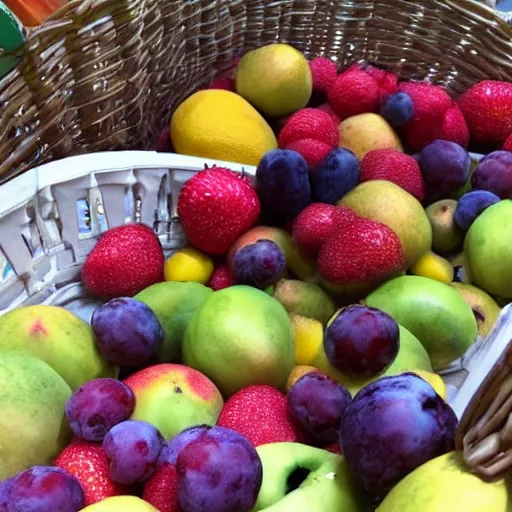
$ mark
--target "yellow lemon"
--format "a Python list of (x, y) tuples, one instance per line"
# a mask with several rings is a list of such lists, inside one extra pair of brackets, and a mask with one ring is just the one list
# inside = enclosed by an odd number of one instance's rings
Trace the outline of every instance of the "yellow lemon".
[(199, 91), (193, 94), (178, 106), (171, 119), (170, 130), (173, 147), (177, 153), (200, 157), (230, 161), (251, 165), (257, 165), (262, 157), (267, 151), (277, 148), (276, 138), (271, 128), (261, 115), (243, 98), (237, 94), (230, 91), (213, 89)]
[(323, 350), (323, 327), (322, 323), (314, 319), (308, 318), (294, 313), (290, 313), (290, 317), (294, 331), (295, 341), (295, 364), (308, 366), (315, 358), (319, 351)]
[(116, 497), (111, 497), (96, 503), (88, 506), (81, 511), (83, 512), (158, 512), (158, 510), (148, 503), (137, 497), (131, 496), (114, 496)]
[(243, 56), (238, 65), (236, 75), (236, 91), (267, 116), (278, 117), (290, 114), (306, 106), (311, 96), (312, 90), (312, 79), (309, 64), (303, 54), (288, 44), (271, 44), (248, 52)]
[(410, 272), (415, 275), (424, 277), (439, 281), (445, 284), (449, 284), (453, 281), (454, 275), (454, 269), (451, 263), (447, 260), (436, 254), (431, 251), (429, 251), (419, 258), (413, 266), (411, 267)]
[(286, 389), (287, 393), (295, 383), (303, 376), (307, 374), (320, 371), (311, 366), (301, 365), (296, 365), (292, 370), (288, 379)]
[(165, 262), (164, 275), (166, 281), (193, 282), (197, 282), (203, 284), (207, 283), (214, 269), (214, 264), (210, 257), (195, 249), (191, 248), (186, 248), (176, 252)]
[(412, 370), (412, 373), (414, 373), (427, 382), (431, 385), (439, 396), (445, 400), (446, 400), (446, 386), (443, 380), (440, 375), (436, 374), (436, 373), (423, 370)]

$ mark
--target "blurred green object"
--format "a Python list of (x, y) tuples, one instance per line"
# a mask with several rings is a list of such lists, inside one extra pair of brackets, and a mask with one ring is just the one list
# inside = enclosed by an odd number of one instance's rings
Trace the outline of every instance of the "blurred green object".
[(24, 39), (23, 30), (21, 24), (4, 3), (0, 1), (0, 79), (9, 72), (18, 62), (20, 58), (20, 52), (19, 50), (24, 43)]

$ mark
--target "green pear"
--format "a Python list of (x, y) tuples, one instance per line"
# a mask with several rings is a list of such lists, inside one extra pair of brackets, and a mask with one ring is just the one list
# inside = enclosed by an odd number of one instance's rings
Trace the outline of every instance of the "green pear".
[(471, 472), (465, 465), (460, 452), (450, 452), (433, 459), (418, 467), (399, 482), (389, 493), (378, 507), (376, 512), (510, 512), (512, 508), (507, 482), (503, 480), (492, 482), (487, 482)]
[(408, 268), (414, 264), (421, 256), (431, 249), (432, 241), (432, 230), (430, 222), (420, 202), (413, 196), (398, 186), (391, 182), (383, 180), (371, 180), (359, 184), (341, 199), (337, 204), (349, 207), (359, 215), (383, 223), (396, 233), (402, 244)]
[(261, 290), (246, 285), (236, 285), (212, 293), (202, 306), (194, 314), (186, 331), (183, 346), (183, 363), (200, 371), (210, 378), (218, 387), (225, 398), (250, 384), (267, 384), (284, 390), (289, 375), (294, 365), (294, 333), (291, 321), (285, 308), (281, 303)]
[(445, 253), (461, 248), (464, 238), (464, 233), (454, 220), (454, 216), (457, 205), (457, 201), (452, 199), (445, 199), (436, 202), (428, 206), (425, 210), (431, 224), (433, 235), (432, 246), (435, 252)]
[(92, 330), (88, 324), (64, 308), (44, 305), (34, 305), (17, 308), (0, 317), (0, 338), (2, 345), (2, 350), (11, 350), (30, 354), (44, 361), (63, 377), (73, 391), (90, 380), (101, 377), (115, 377), (118, 371), (105, 361), (97, 348)]
[(457, 289), (472, 310), (478, 325), (479, 334), (485, 337), (492, 328), (501, 311), (501, 308), (493, 298), (485, 292), (477, 287), (466, 283), (452, 282), (451, 286)]
[(512, 206), (512, 200), (503, 200), (486, 209), (477, 217), (467, 232), (464, 244), (464, 251), (466, 259), (472, 278), (472, 283), (490, 294), (506, 298), (512, 298)]
[(354, 396), (361, 389), (371, 382), (380, 378), (400, 374), (407, 371), (421, 370), (432, 372), (432, 365), (429, 356), (420, 341), (405, 328), (399, 325), (400, 333), (399, 343), (400, 341), (399, 351), (393, 363), (382, 373), (372, 378), (364, 378), (358, 377), (341, 372), (330, 363), (322, 346), (315, 356), (309, 364), (315, 368), (326, 374), (341, 384)]
[(70, 441), (72, 434), (65, 416), (65, 406), (71, 395), (71, 389), (61, 376), (46, 363), (30, 355), (17, 352), (2, 352), (0, 354), (0, 401), (1, 405), (0, 424), (0, 480), (8, 478), (22, 470), (34, 465), (51, 465), (53, 460)]
[(165, 338), (156, 355), (156, 362), (163, 363), (178, 361), (181, 355), (181, 348), (186, 329), (192, 316), (214, 291), (200, 283), (192, 282), (174, 282), (168, 281), (155, 284), (138, 293), (134, 298), (144, 303), (151, 308), (159, 320), (165, 332)]
[(281, 302), (288, 312), (297, 314), (308, 318), (312, 318), (319, 321), (325, 326), (330, 318), (335, 313), (336, 309), (334, 302), (331, 299), (318, 285), (312, 284), (297, 280), (282, 279), (275, 285), (274, 298)]
[(280, 442), (257, 446), (256, 448), (263, 467), (263, 478), (256, 504), (252, 512), (324, 512), (328, 511), (363, 512), (364, 504), (361, 491), (357, 483), (353, 478), (343, 457), (325, 450), (297, 443)]
[(475, 342), (478, 335), (478, 328), (476, 320), (470, 307), (455, 288), (435, 280), (419, 276), (406, 275), (386, 282), (368, 296), (364, 301), (368, 306), (380, 309), (387, 313), (419, 339), (429, 354), (434, 370), (439, 369), (462, 356), (471, 345)]

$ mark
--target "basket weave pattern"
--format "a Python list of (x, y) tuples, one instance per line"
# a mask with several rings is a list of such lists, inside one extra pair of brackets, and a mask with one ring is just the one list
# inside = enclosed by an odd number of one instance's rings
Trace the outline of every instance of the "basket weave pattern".
[(455, 93), (483, 78), (512, 80), (512, 30), (493, 10), (473, 1), (459, 0), (374, 0), (331, 1), (324, 0), (73, 0), (43, 25), (28, 32), (25, 57), (18, 67), (0, 81), (0, 183), (42, 163), (72, 155), (110, 149), (153, 149), (158, 134), (168, 120), (173, 109), (192, 91), (206, 84), (220, 71), (230, 68), (239, 51), (278, 41), (290, 43), (309, 56), (330, 55), (342, 66), (362, 60), (388, 65), (403, 78), (426, 79), (446, 86)]

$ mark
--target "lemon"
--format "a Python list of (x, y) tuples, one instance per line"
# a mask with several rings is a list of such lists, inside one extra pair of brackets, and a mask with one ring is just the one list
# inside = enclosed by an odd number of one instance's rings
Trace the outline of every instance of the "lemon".
[(158, 512), (157, 509), (145, 501), (137, 497), (131, 496), (116, 496), (107, 498), (101, 501), (88, 506), (81, 511), (83, 512)]
[(302, 377), (307, 374), (315, 372), (319, 372), (317, 369), (311, 366), (301, 365), (296, 365), (292, 370), (288, 379), (286, 389), (287, 393), (295, 383)]
[(195, 249), (191, 248), (185, 248), (175, 253), (165, 262), (164, 275), (166, 281), (195, 282), (203, 284), (207, 283), (214, 269), (214, 264), (210, 257)]
[(180, 104), (172, 116), (170, 126), (171, 140), (174, 148), (177, 153), (200, 157), (236, 162), (249, 165), (257, 165), (262, 157), (267, 151), (277, 148), (276, 138), (271, 128), (261, 115), (243, 98), (237, 94), (230, 91), (213, 89), (200, 91), (193, 94)]
[(293, 326), (295, 338), (295, 365), (310, 365), (317, 355), (319, 351), (323, 350), (323, 324), (317, 320), (293, 313), (289, 314)]
[(429, 251), (419, 258), (410, 270), (412, 274), (428, 278), (439, 281), (445, 284), (449, 284), (453, 281), (454, 275), (454, 269), (451, 263), (447, 260), (436, 254), (431, 251)]
[(303, 54), (288, 44), (271, 44), (248, 52), (243, 56), (238, 65), (236, 75), (236, 91), (245, 98), (259, 110), (270, 117), (281, 117), (292, 113), (306, 106), (311, 96), (312, 90), (312, 79), (309, 64)]
[(412, 373), (414, 373), (427, 382), (431, 385), (439, 396), (445, 400), (447, 395), (446, 392), (446, 387), (444, 382), (440, 375), (436, 374), (436, 373), (423, 370), (412, 370)]

